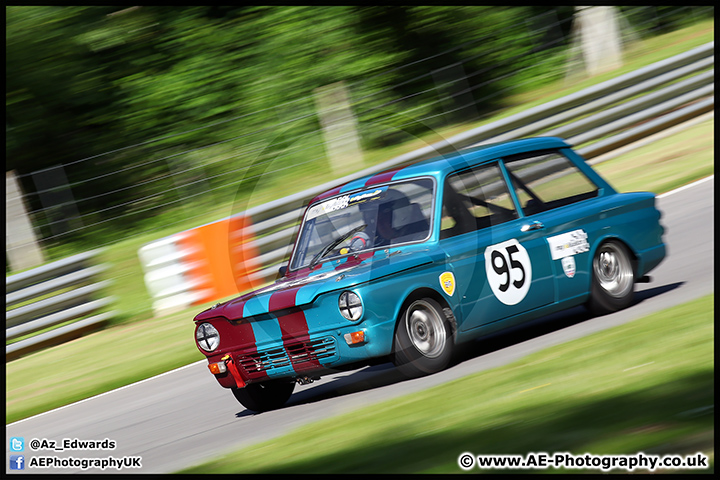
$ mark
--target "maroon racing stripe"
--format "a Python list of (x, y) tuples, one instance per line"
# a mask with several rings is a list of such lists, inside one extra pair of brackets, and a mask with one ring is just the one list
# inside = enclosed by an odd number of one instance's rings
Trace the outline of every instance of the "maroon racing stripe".
[(339, 194), (343, 186), (339, 186), (330, 190), (322, 193), (318, 195), (311, 200), (308, 205), (311, 205), (316, 202), (333, 196)]
[(279, 290), (271, 294), (269, 301), (269, 311), (272, 312), (288, 309), (296, 306), (296, 296), (297, 292), (300, 288), (300, 286), (296, 286), (287, 289)]
[[(269, 309), (271, 312), (290, 309), (287, 313), (276, 316), (282, 333), (283, 345), (289, 357), (294, 353), (302, 353), (303, 349), (299, 352), (298, 345), (309, 341), (309, 330), (304, 312), (300, 309), (292, 308), (296, 306), (296, 295), (301, 286), (273, 293), (269, 300)], [(293, 368), (298, 372), (320, 368), (323, 367), (316, 358), (311, 358), (298, 365), (293, 362)]]
[(396, 173), (404, 167), (395, 167), (395, 168), (376, 174), (369, 178), (365, 183), (366, 187), (382, 183), (389, 182)]

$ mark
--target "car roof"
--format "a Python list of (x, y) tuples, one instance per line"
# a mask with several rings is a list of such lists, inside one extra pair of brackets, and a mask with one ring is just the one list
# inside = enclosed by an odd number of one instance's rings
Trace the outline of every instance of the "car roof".
[(330, 189), (316, 196), (310, 204), (336, 195), (371, 186), (392, 181), (403, 180), (425, 176), (433, 176), (439, 179), (451, 172), (466, 167), (479, 165), (502, 157), (532, 151), (571, 147), (563, 139), (556, 137), (536, 137), (531, 138), (488, 144), (456, 151), (407, 165), (373, 173)]

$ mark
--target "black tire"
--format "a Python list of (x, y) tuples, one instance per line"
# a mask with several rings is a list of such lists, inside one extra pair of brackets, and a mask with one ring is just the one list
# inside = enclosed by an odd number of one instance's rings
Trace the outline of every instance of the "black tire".
[(601, 315), (614, 312), (628, 307), (633, 302), (634, 288), (634, 272), (630, 254), (627, 248), (619, 241), (608, 241), (600, 246), (593, 257), (591, 269), (592, 279), (590, 297), (586, 305), (590, 312), (596, 315)]
[(443, 370), (449, 365), (452, 357), (453, 342), (452, 331), (447, 318), (438, 302), (430, 298), (425, 298), (413, 301), (403, 313), (395, 333), (393, 362), (402, 373), (410, 378), (433, 373)]
[(237, 400), (246, 408), (258, 412), (262, 412), (279, 408), (283, 406), (290, 397), (294, 389), (295, 383), (294, 381), (275, 380), (266, 382), (249, 384), (242, 388), (232, 388), (232, 391)]

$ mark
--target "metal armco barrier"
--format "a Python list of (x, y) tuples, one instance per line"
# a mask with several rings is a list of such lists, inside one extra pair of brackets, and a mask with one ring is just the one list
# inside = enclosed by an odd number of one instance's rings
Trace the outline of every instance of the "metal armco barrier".
[[(116, 315), (114, 311), (98, 312), (115, 301), (112, 297), (100, 298), (100, 292), (109, 285), (109, 281), (97, 281), (99, 274), (107, 268), (93, 263), (100, 250), (96, 250), (72, 256), (19, 274), (6, 277), (6, 340), (21, 339), (6, 346), (6, 362), (31, 352), (75, 338), (99, 327), (107, 320)], [(68, 324), (40, 333), (32, 334), (64, 323)]]
[[(394, 168), (469, 147), (531, 136), (558, 136), (566, 139), (588, 161), (658, 132), (714, 110), (714, 41), (704, 45), (648, 66), (483, 126), (478, 127), (331, 182), (247, 210), (238, 216), (246, 227), (233, 233), (244, 239), (246, 256), (242, 265), (229, 265), (224, 268), (246, 277), (224, 278), (223, 285), (231, 287), (211, 295), (198, 293), (203, 288), (189, 280), (190, 253), (179, 257), (185, 260), (175, 262), (175, 271), (181, 272), (171, 288), (182, 290), (187, 306), (224, 297), (240, 293), (271, 281), (277, 277), (278, 267), (287, 260), (304, 208), (313, 197), (333, 187), (377, 171)], [(171, 241), (172, 236), (144, 246), (139, 253), (147, 272), (146, 281), (151, 292), (157, 291), (156, 286), (160, 281), (151, 276), (152, 267), (142, 250)], [(214, 264), (212, 250), (192, 250), (194, 262)], [(153, 295), (160, 308), (165, 297)], [(228, 250), (227, 244), (213, 247)], [(232, 243), (228, 234), (223, 240)], [(162, 281), (169, 281), (169, 274)]]

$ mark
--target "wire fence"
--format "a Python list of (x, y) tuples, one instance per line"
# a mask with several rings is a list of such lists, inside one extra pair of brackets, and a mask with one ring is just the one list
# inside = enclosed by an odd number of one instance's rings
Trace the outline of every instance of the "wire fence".
[[(248, 206), (246, 202), (261, 179), (276, 178), (293, 179), (291, 188), (302, 189), (316, 172), (327, 168), (325, 142), (317, 115), (314, 95), (306, 95), (285, 103), (134, 144), (100, 154), (20, 175), (25, 191), (23, 197), (42, 250), (73, 253), (62, 249), (69, 244), (78, 250), (103, 247), (136, 234), (144, 234), (174, 226), (190, 228), (201, 221), (213, 221), (207, 216), (223, 205), (237, 210)], [(362, 144), (382, 143), (397, 144), (455, 124), (479, 120), (482, 115), (501, 106), (496, 99), (523, 90), (527, 85), (562, 78), (573, 39), (568, 35), (570, 19), (559, 20), (553, 10), (520, 24), (504, 26), (503, 33), (523, 46), (523, 54), (505, 58), (502, 44), (493, 50), (474, 53), (473, 47), (489, 40), (489, 36), (478, 37), (446, 51), (346, 84)], [(663, 21), (654, 7), (636, 7), (623, 10), (622, 17), (633, 20), (633, 38), (641, 38), (653, 33)], [(197, 146), (188, 146), (187, 136), (229, 125), (241, 134)], [(426, 73), (402, 80), (379, 90), (368, 88), (384, 78), (402, 77), (402, 70), (426, 64)], [(703, 18), (712, 7), (678, 7), (691, 18)], [(491, 66), (473, 70), (476, 61), (481, 55), (497, 57)], [(110, 158), (126, 165), (108, 171), (103, 168)], [(272, 112), (278, 121), (266, 122)], [(289, 192), (276, 191), (276, 198)]]

